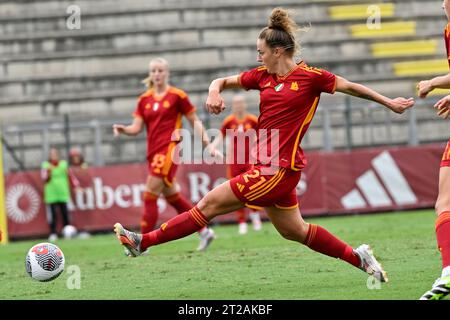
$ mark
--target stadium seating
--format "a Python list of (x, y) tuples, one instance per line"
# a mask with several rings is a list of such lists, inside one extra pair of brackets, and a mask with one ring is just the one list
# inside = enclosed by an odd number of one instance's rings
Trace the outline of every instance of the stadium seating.
[[(51, 119), (60, 120), (64, 113), (75, 119), (127, 118), (133, 110), (137, 95), (145, 89), (140, 82), (145, 76), (150, 57), (163, 56), (170, 61), (172, 82), (187, 91), (195, 105), (203, 105), (210, 81), (215, 77), (236, 73), (256, 65), (255, 39), (274, 5), (273, 1), (266, 0), (248, 1), (212, 1), (139, 0), (130, 2), (117, 0), (77, 1), (81, 12), (80, 29), (67, 29), (71, 2), (49, 0), (38, 2), (27, 0), (10, 1), (0, 3), (0, 105), (3, 119), (17, 119), (18, 125), (24, 121), (42, 122)], [(370, 1), (356, 0), (330, 1), (287, 1), (277, 1), (276, 5), (292, 8), (298, 12), (298, 22), (308, 30), (302, 34), (302, 57), (310, 64), (328, 69), (351, 80), (362, 82), (388, 95), (414, 96), (416, 83), (423, 78), (447, 72), (442, 35), (445, 19), (438, 0), (402, 0), (384, 1), (377, 4), (381, 14), (381, 28), (368, 28), (366, 23)], [(323, 144), (323, 116), (320, 109), (305, 146), (309, 148), (321, 148)], [(118, 152), (114, 153), (105, 128), (105, 163), (123, 161)], [(405, 131), (406, 118), (382, 115), (379, 126), (384, 129), (387, 119), (391, 117), (393, 129)], [(324, 96), (321, 107), (344, 105), (345, 99), (338, 95), (332, 98)], [(332, 122), (333, 132), (345, 132), (345, 121), (333, 114)], [(213, 127), (218, 127), (225, 115), (210, 118), (199, 108), (201, 116)], [(427, 124), (433, 121), (433, 111), (423, 107), (417, 114)], [(333, 134), (334, 147), (345, 147), (345, 134)], [(258, 95), (253, 93), (248, 96), (252, 112), (257, 113)], [(88, 146), (92, 139), (89, 133), (77, 135), (78, 143)], [(33, 148), (12, 140), (17, 149), (37, 151), (38, 143)], [(373, 143), (358, 133), (355, 124), (355, 136), (361, 137), (361, 145)], [(423, 129), (424, 140), (440, 140)], [(408, 139), (396, 133), (400, 143), (406, 143)], [(135, 145), (139, 142), (127, 140), (123, 145)], [(382, 145), (383, 139), (384, 134), (377, 134)]]

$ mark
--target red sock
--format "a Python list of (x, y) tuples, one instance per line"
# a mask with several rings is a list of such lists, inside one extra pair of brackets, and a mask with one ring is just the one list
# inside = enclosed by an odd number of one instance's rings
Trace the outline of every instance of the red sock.
[[(167, 202), (177, 210), (178, 214), (180, 214), (190, 210), (190, 209), (194, 207), (194, 205), (187, 200), (184, 196), (179, 193), (176, 193), (176, 194), (166, 197)], [(201, 233), (200, 232), (205, 228), (203, 228), (197, 232)]]
[(176, 194), (166, 197), (167, 202), (177, 210), (178, 214), (180, 214), (189, 210), (193, 207), (193, 204), (191, 203), (184, 197), (179, 193), (176, 193)]
[(330, 233), (325, 229), (317, 225), (311, 224), (310, 223), (306, 239), (304, 244), (313, 250), (332, 257), (341, 259), (355, 266), (356, 267), (360, 267), (360, 260), (358, 256), (354, 253), (352, 247), (342, 241)]
[(447, 211), (440, 213), (436, 221), (436, 235), (437, 239), (438, 247), (441, 253), (442, 259), (442, 267), (444, 268), (450, 266), (450, 211)]
[(154, 230), (158, 217), (158, 211), (157, 202), (158, 196), (147, 191), (143, 193), (144, 207), (144, 214), (141, 221), (141, 233), (146, 233)]
[(243, 209), (237, 210), (236, 213), (238, 219), (238, 223), (246, 223), (246, 213), (244, 207)]
[(150, 246), (156, 245), (181, 238), (200, 230), (208, 224), (208, 220), (200, 211), (196, 206), (190, 210), (179, 215), (162, 224), (160, 228), (151, 232), (144, 234), (141, 244), (141, 250), (144, 251)]

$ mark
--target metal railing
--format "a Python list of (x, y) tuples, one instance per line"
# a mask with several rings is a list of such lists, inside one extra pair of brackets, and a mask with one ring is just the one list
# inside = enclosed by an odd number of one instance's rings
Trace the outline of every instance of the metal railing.
[[(343, 104), (335, 105), (320, 105), (314, 119), (302, 143), (302, 147), (306, 150), (318, 150), (331, 151), (339, 149), (351, 150), (355, 148), (388, 145), (417, 145), (421, 143), (440, 142), (448, 140), (450, 136), (450, 121), (438, 118), (435, 114), (432, 106), (438, 99), (417, 100), (415, 107), (410, 109), (402, 115), (398, 115), (379, 105), (354, 98), (346, 97)], [(7, 143), (8, 148), (4, 147), (4, 172), (20, 170), (21, 168), (36, 169), (47, 156), (51, 146), (59, 148), (66, 156), (71, 146), (76, 146), (81, 150), (90, 165), (99, 166), (116, 163), (136, 162), (145, 161), (146, 153), (146, 142), (145, 133), (135, 137), (123, 137), (115, 139), (112, 133), (112, 124), (117, 123), (130, 123), (130, 117), (107, 119), (75, 120), (66, 114), (58, 121), (50, 123), (21, 123), (2, 126), (2, 135)], [(221, 120), (205, 113), (199, 113), (204, 125), (208, 128), (210, 123), (218, 124)], [(195, 150), (196, 154), (200, 154), (201, 150)]]

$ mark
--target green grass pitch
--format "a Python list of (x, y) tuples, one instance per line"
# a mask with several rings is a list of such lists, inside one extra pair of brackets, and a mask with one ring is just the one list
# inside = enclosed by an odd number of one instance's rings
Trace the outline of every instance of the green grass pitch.
[[(431, 210), (380, 214), (305, 219), (309, 222), (317, 223), (355, 247), (362, 243), (369, 243), (373, 248), (376, 256), (388, 272), (390, 282), (377, 288), (368, 289), (368, 275), (344, 262), (316, 253), (300, 244), (283, 239), (270, 223), (264, 223), (262, 232), (254, 232), (250, 226), (248, 235), (238, 236), (236, 225), (214, 226), (218, 237), (207, 252), (199, 253), (195, 251), (199, 237), (195, 235), (153, 248), (149, 255), (132, 259), (124, 256), (122, 248), (113, 234), (94, 236), (86, 240), (59, 240), (56, 244), (63, 250), (66, 260), (66, 269), (61, 276), (52, 282), (40, 283), (30, 278), (25, 270), (25, 256), (29, 248), (41, 240), (13, 242), (0, 248), (0, 299), (199, 299), (267, 299), (271, 300), (324, 299), (418, 299), (440, 274), (441, 260), (436, 245), (434, 230), (435, 213)], [(74, 283), (68, 271), (71, 265), (77, 265), (81, 273), (80, 289), (68, 289), (67, 284)]]

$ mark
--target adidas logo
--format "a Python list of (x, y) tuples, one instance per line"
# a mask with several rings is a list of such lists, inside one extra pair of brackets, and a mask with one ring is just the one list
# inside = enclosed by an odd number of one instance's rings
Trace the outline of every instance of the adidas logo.
[(388, 151), (385, 151), (371, 161), (372, 166), (374, 170), (370, 169), (358, 178), (356, 180), (357, 189), (355, 188), (341, 198), (341, 204), (346, 209), (356, 209), (369, 207), (379, 207), (392, 206), (394, 201), (396, 205), (411, 205), (418, 202), (417, 198), (401, 171)]

